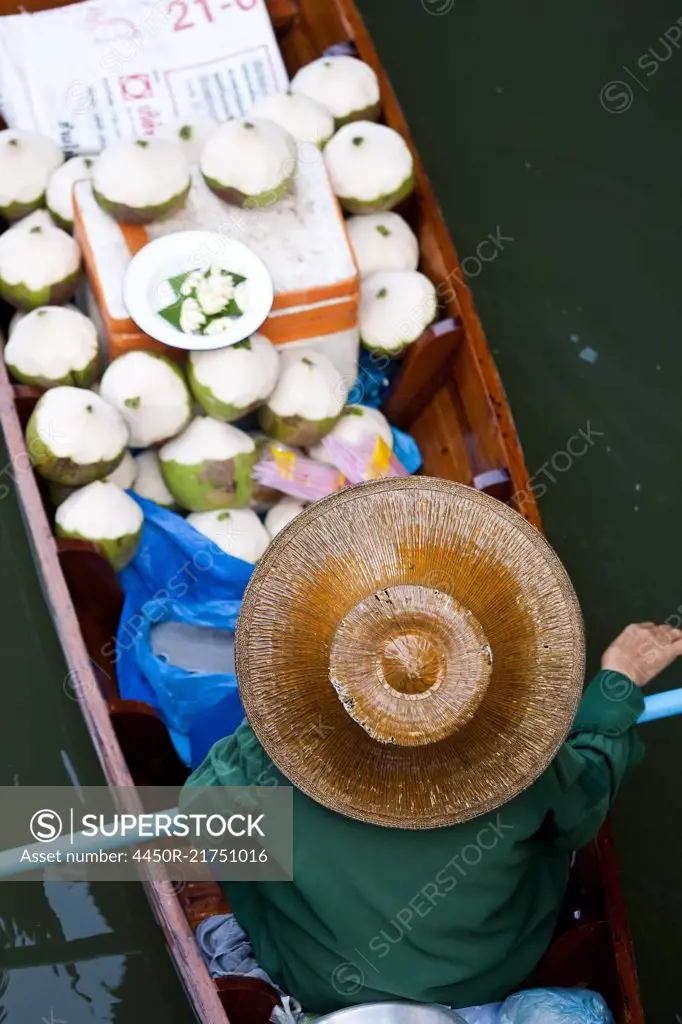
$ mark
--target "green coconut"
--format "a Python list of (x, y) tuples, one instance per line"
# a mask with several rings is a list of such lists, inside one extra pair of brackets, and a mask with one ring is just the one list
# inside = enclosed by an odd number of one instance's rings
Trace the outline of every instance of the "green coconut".
[(301, 93), (287, 92), (271, 94), (258, 100), (248, 111), (249, 118), (261, 118), (275, 122), (290, 133), (299, 145), (308, 144), (323, 148), (335, 132), (334, 118), (328, 109), (316, 100)]
[(72, 232), (74, 224), (73, 188), (77, 181), (91, 179), (95, 161), (94, 157), (77, 156), (68, 160), (54, 171), (47, 186), (46, 197), (46, 205), (56, 225), (66, 231)]
[(13, 306), (29, 311), (42, 306), (65, 304), (72, 296), (80, 278), (81, 255), (78, 245), (68, 234), (57, 227), (37, 224), (27, 228), (20, 223), (0, 236), (0, 295)]
[(271, 121), (260, 119), (235, 118), (220, 126), (207, 142), (202, 152), (200, 166), (202, 174), (208, 186), (227, 202), (244, 207), (260, 208), (270, 206), (286, 195), (291, 188), (298, 164), (298, 148), (295, 140), (285, 129)]
[(100, 349), (96, 328), (90, 319), (76, 309), (54, 306), (37, 309), (25, 315), (13, 328), (5, 349), (5, 362), (12, 377), (21, 383), (45, 389), (61, 385), (71, 385), (88, 389), (98, 376)]
[(161, 473), (158, 452), (152, 448), (136, 455), (134, 460), (135, 466), (135, 478), (132, 488), (136, 494), (161, 506), (170, 509), (177, 510), (181, 507), (168, 489)]
[[(112, 483), (123, 490), (131, 489), (135, 480), (136, 472), (136, 464), (130, 452), (126, 452), (122, 460), (114, 470), (102, 479), (106, 482)], [(48, 492), (51, 500), (55, 507), (61, 504), (67, 497), (79, 488), (49, 482), (48, 487)]]
[(98, 159), (92, 174), (94, 196), (101, 207), (120, 223), (143, 224), (168, 216), (183, 206), (190, 190), (191, 182), (188, 162), (179, 147), (165, 139), (121, 141), (106, 148)]
[(419, 244), (416, 236), (408, 224), (398, 213), (389, 212), (351, 216), (346, 222), (348, 234), (358, 267), (362, 276), (385, 270), (416, 270), (419, 262)]
[(162, 447), (159, 452), (159, 463), (162, 475), (168, 489), (180, 505), (192, 511), (206, 511), (214, 509), (243, 508), (249, 504), (254, 488), (251, 472), (256, 460), (256, 444), (249, 435), (233, 426), (208, 417), (198, 417), (192, 421), (184, 432)]
[(188, 379), (192, 393), (207, 414), (218, 420), (229, 422), (242, 418), (261, 406), (274, 390), (279, 370), (279, 355), (274, 345), (261, 334), (255, 335), (227, 348), (215, 350), (191, 352), (188, 361)]
[(265, 528), (256, 514), (249, 509), (237, 509), (233, 510), (211, 511), (190, 514), (186, 521), (201, 533), (206, 536), (223, 551), (234, 558), (238, 558), (251, 564), (255, 564), (269, 546), (270, 538)]
[(126, 451), (122, 460), (115, 469), (104, 478), (105, 481), (116, 485), (124, 491), (132, 489), (136, 479), (137, 471), (136, 463), (130, 451)]
[(365, 349), (378, 355), (398, 358), (402, 356), (409, 345), (413, 344), (436, 318), (438, 307), (437, 294), (433, 283), (424, 275), (416, 271), (380, 271), (362, 280), (359, 313), (360, 340)]
[(270, 509), (265, 517), (264, 524), (270, 538), (274, 539), (276, 535), (280, 532), (304, 510), (304, 503), (292, 497), (284, 496)]
[(347, 383), (332, 363), (324, 356), (313, 350), (285, 351), (280, 358), (280, 374), (275, 389), (259, 413), (260, 426), (268, 436), (280, 442), (297, 447), (305, 447), (315, 444), (333, 428), (340, 416), (347, 397)]
[(63, 154), (59, 146), (51, 139), (36, 132), (11, 129), (0, 131), (0, 217), (10, 221), (18, 220), (44, 205), (46, 190), (51, 174), (63, 162)]
[(143, 525), (143, 514), (138, 504), (117, 485), (100, 479), (76, 490), (62, 501), (55, 514), (56, 534), (61, 537), (87, 541), (96, 545), (118, 573), (134, 558), (140, 541)]
[(198, 164), (203, 147), (211, 136), (219, 128), (219, 122), (212, 118), (203, 117), (189, 119), (183, 118), (175, 118), (157, 127), (155, 133), (155, 138), (168, 140), (179, 146), (189, 164)]
[(368, 64), (351, 56), (341, 55), (322, 57), (302, 67), (296, 74), (291, 83), (291, 91), (308, 97), (325, 106), (333, 116), (337, 128), (350, 122), (360, 120), (375, 121), (379, 118), (381, 110), (379, 81), (375, 72)]
[(407, 145), (399, 133), (384, 125), (367, 122), (355, 122), (340, 129), (325, 149), (325, 160), (334, 191), (344, 209), (353, 214), (377, 213), (390, 210), (405, 200), (414, 191), (415, 171), (413, 157)]
[(120, 356), (111, 362), (102, 376), (99, 392), (102, 398), (119, 411), (126, 423), (130, 434), (130, 445), (134, 448), (143, 448), (164, 442), (180, 433), (189, 423), (192, 413), (191, 397), (182, 369), (167, 357), (159, 353), (142, 350), (134, 350)]
[(26, 429), (26, 440), (30, 459), (37, 472), (48, 480), (59, 484), (79, 487), (103, 478), (113, 471), (124, 458), (128, 441), (128, 430), (120, 414), (92, 391), (70, 386), (59, 386), (46, 391), (37, 402)]

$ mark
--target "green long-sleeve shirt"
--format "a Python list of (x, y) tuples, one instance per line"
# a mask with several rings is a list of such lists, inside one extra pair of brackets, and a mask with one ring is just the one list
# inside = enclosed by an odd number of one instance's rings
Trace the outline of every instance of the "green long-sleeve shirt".
[[(444, 1003), (461, 1007), (504, 997), (528, 978), (549, 945), (564, 895), (571, 853), (595, 836), (627, 771), (644, 752), (633, 725), (643, 710), (642, 694), (624, 678), (619, 689), (600, 672), (586, 690), (570, 735), (546, 773), (522, 794), (492, 814), (447, 828), (415, 831), (372, 826), (340, 816), (294, 790), (294, 882), (227, 884), (228, 897), (237, 918), (251, 939), (257, 959), (274, 980), (311, 1012), (327, 1012), (345, 1005), (392, 998)], [(289, 784), (272, 763), (245, 722), (234, 735), (217, 743), (187, 784), (191, 786)]]

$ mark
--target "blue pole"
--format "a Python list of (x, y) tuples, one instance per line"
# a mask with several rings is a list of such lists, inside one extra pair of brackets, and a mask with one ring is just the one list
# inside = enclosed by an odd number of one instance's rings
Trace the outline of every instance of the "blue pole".
[(645, 697), (645, 709), (637, 724), (643, 724), (647, 722), (674, 716), (682, 713), (682, 688)]

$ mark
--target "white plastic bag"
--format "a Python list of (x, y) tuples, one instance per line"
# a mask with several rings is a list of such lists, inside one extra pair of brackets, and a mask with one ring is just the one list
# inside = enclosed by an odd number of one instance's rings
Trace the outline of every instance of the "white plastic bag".
[(595, 992), (581, 989), (537, 989), (518, 993), (505, 1000), (499, 1014), (499, 1024), (613, 1024), (613, 1018), (603, 998)]
[(510, 996), (502, 1003), (490, 1004), (465, 1008), (458, 1011), (467, 1024), (613, 1024), (613, 1018), (603, 998), (593, 991), (581, 989), (558, 989), (535, 989), (523, 991)]
[(287, 89), (288, 79), (264, 0), (88, 0), (61, 8), (0, 18), (0, 110), (9, 126), (35, 130), (54, 138), (65, 151), (76, 154), (95, 153), (119, 138), (154, 135), (157, 127), (175, 118), (213, 117), (220, 122), (243, 113), (258, 97)]

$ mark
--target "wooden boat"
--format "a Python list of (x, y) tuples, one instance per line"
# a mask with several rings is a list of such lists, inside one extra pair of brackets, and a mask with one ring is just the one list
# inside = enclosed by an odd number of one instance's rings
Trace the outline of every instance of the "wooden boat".
[[(512, 416), (454, 248), (398, 104), (367, 31), (352, 0), (269, 0), (268, 5), (289, 73), (333, 47), (355, 53), (373, 67), (381, 80), (384, 119), (412, 145), (418, 173), (416, 191), (404, 212), (419, 236), (423, 270), (438, 286), (441, 319), (410, 350), (383, 409), (392, 423), (415, 436), (424, 455), (423, 472), (475, 485), (511, 505), (537, 527), (541, 525)], [(0, 360), (0, 417), (37, 566), (86, 722), (107, 780), (113, 786), (181, 784), (187, 773), (153, 708), (119, 698), (114, 665), (103, 653), (116, 631), (123, 597), (114, 572), (91, 545), (54, 539), (49, 505), (30, 467), (22, 431), (40, 392), (11, 384)], [(578, 856), (557, 935), (539, 970), (538, 984), (593, 987), (605, 996), (619, 1024), (641, 1024), (644, 1020), (634, 958), (609, 825)], [(145, 888), (196, 1016), (206, 1024), (258, 1024), (266, 1021), (277, 997), (273, 988), (244, 977), (212, 981), (199, 955), (192, 933), (204, 917), (227, 910), (224, 894), (217, 882), (190, 883), (178, 889), (149, 880)], [(20, 10), (19, 0), (0, 0), (0, 14)], [(24, 0), (20, 8), (33, 10), (58, 4)]]

